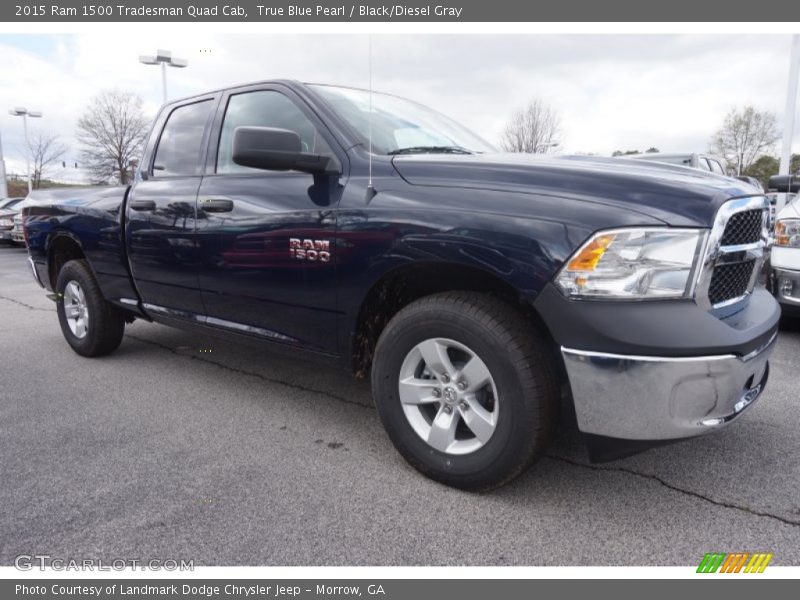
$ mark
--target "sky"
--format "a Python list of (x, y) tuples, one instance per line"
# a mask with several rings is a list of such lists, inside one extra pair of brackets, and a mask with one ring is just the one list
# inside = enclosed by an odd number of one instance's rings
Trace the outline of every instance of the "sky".
[[(774, 112), (782, 125), (787, 83), (790, 39), (788, 35), (689, 34), (685, 35), (544, 35), (540, 34), (488, 35), (440, 34), (416, 35), (373, 35), (373, 89), (409, 97), (448, 115), (496, 145), (509, 115), (535, 97), (543, 100), (560, 113), (562, 125), (560, 152), (609, 155), (616, 150), (658, 148), (665, 152), (704, 152), (728, 110), (748, 104)], [(29, 121), (31, 129), (57, 134), (70, 149), (67, 161), (80, 160), (74, 136), (76, 122), (96, 92), (110, 88), (139, 92), (148, 116), (154, 116), (162, 100), (159, 68), (139, 64), (138, 56), (164, 48), (189, 61), (189, 68), (168, 70), (169, 98), (175, 98), (240, 83), (279, 78), (367, 87), (369, 82), (367, 35), (310, 34), (306, 35), (244, 34), (197, 35), (187, 26), (170, 33), (138, 31), (130, 37), (90, 33), (63, 35), (38, 34), (0, 35), (0, 126), (7, 173), (25, 173), (21, 119), (9, 115), (5, 107), (23, 106), (44, 112), (44, 118)], [(793, 148), (800, 151), (800, 127)]]

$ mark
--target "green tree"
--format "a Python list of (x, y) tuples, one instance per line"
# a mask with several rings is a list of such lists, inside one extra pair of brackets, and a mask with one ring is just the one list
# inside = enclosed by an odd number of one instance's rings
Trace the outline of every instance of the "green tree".
[[(770, 155), (762, 155), (751, 164), (746, 170), (742, 174), (757, 178), (767, 189), (769, 178), (777, 174), (779, 170), (779, 159)], [(794, 154), (791, 159), (790, 168), (790, 173), (797, 173), (800, 168), (800, 154)]]
[(713, 136), (711, 142), (711, 151), (725, 159), (729, 168), (738, 175), (744, 174), (749, 167), (760, 157), (772, 149), (780, 136), (777, 128), (775, 115), (767, 111), (760, 111), (749, 105), (740, 110), (735, 108), (726, 115), (722, 126)]
[(779, 165), (779, 160), (771, 155), (763, 155), (745, 169), (743, 174), (753, 177), (759, 180), (766, 188), (770, 177), (778, 173)]

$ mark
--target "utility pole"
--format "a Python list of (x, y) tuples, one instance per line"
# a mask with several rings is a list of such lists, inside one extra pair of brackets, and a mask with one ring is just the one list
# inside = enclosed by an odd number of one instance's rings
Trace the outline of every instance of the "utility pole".
[(5, 165), (3, 156), (2, 143), (2, 138), (0, 134), (0, 199), (8, 197), (8, 193), (6, 181), (6, 176)]
[[(784, 116), (784, 124), (781, 156), (779, 170), (779, 175), (790, 175), (790, 169), (792, 152), (792, 144), (794, 133), (797, 104), (798, 77), (800, 69), (800, 35), (796, 34), (792, 37), (788, 84)], [(776, 212), (780, 211), (786, 201), (786, 194), (778, 194)]]

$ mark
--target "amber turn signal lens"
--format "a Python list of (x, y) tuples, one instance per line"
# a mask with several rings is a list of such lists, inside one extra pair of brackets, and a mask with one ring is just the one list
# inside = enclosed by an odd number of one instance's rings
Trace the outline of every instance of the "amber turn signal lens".
[(788, 246), (788, 235), (786, 235), (786, 228), (783, 222), (778, 221), (775, 226), (775, 241), (776, 245), (781, 246)]
[(576, 271), (593, 271), (604, 254), (616, 237), (616, 234), (599, 235), (583, 248), (568, 264), (567, 271), (573, 272)]
[(800, 247), (800, 219), (785, 219), (777, 221), (775, 228), (775, 245), (782, 247)]

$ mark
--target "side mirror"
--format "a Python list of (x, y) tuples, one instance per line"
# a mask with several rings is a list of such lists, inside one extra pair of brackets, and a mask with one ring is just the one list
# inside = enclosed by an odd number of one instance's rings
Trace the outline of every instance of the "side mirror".
[(232, 149), (232, 158), (234, 163), (243, 166), (267, 170), (295, 170), (315, 174), (332, 174), (340, 172), (335, 157), (312, 154), (302, 152), (302, 145), (300, 137), (296, 132), (284, 129), (261, 127), (237, 127), (234, 131)]
[(800, 192), (800, 177), (789, 175), (777, 175), (769, 178), (769, 189), (782, 193), (796, 193)]

